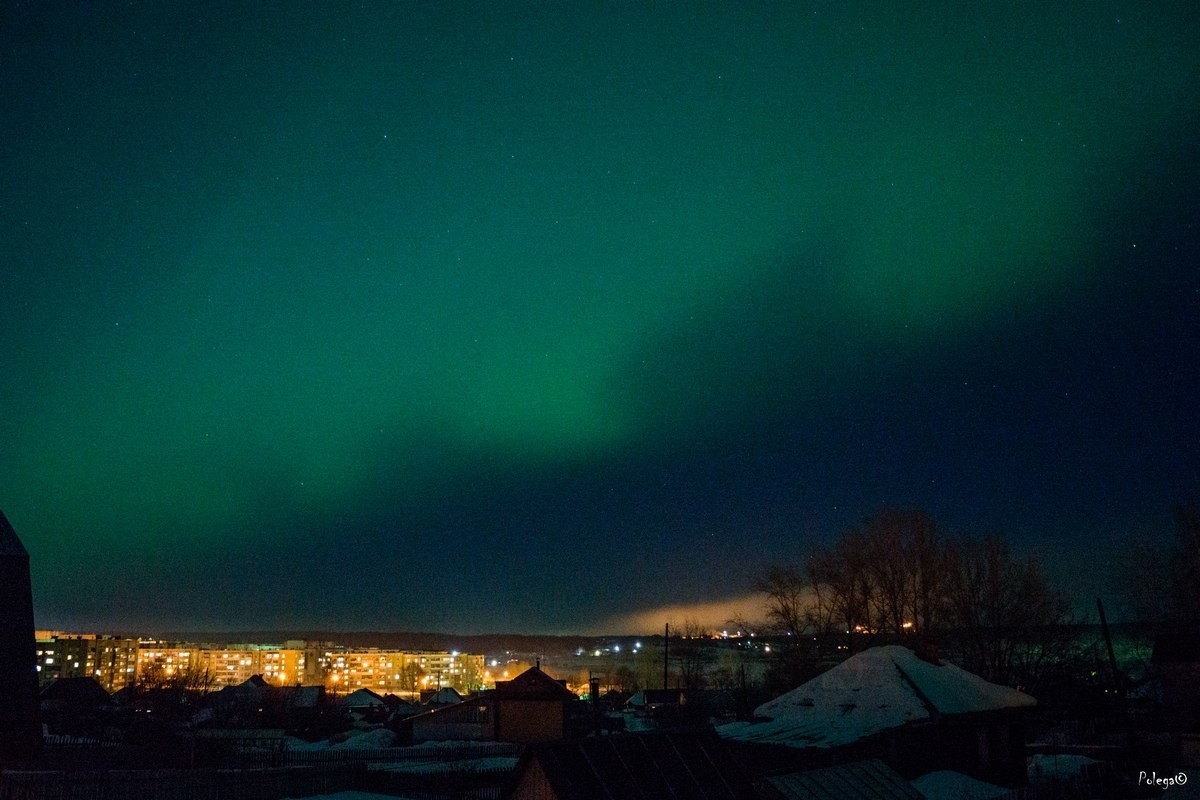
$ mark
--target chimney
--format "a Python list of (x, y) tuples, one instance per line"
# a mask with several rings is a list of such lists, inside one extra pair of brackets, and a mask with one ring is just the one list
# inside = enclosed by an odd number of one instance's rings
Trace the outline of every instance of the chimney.
[(0, 510), (0, 762), (10, 763), (32, 759), (40, 751), (41, 733), (38, 712), (38, 685), (29, 555), (4, 514)]
[(913, 649), (914, 653), (922, 660), (937, 666), (942, 666), (943, 663), (941, 659), (940, 644), (934, 639), (926, 637), (921, 639)]
[(593, 674), (589, 674), (589, 697), (593, 720), (593, 730), (598, 733), (601, 729), (601, 725), (602, 711), (600, 701), (600, 694), (601, 682), (599, 677)]

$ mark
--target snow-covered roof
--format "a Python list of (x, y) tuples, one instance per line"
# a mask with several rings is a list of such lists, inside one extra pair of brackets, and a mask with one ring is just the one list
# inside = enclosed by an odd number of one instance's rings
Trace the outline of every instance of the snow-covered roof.
[(865, 650), (791, 691), (760, 706), (754, 712), (759, 721), (729, 723), (718, 728), (721, 735), (733, 739), (781, 744), (797, 747), (833, 747), (852, 743), (881, 731), (939, 715), (955, 715), (1035, 705), (1035, 699), (1014, 689), (994, 684), (949, 663), (936, 664), (923, 660), (905, 646), (886, 646)]
[(342, 701), (342, 705), (352, 708), (379, 707), (383, 707), (386, 705), (382, 697), (370, 689), (364, 688), (360, 688), (346, 696)]
[(439, 688), (426, 702), (432, 705), (444, 705), (461, 703), (464, 698), (457, 690), (448, 686)]

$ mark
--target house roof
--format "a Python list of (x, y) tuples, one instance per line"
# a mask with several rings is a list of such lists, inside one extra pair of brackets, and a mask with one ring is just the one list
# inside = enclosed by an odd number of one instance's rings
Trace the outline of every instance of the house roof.
[(994, 711), (1035, 705), (1035, 699), (1014, 689), (989, 682), (950, 663), (936, 664), (923, 660), (905, 646), (888, 646), (868, 649), (839, 664), (801, 686), (756, 708), (754, 721), (730, 723), (717, 728), (721, 735), (733, 739), (800, 747), (834, 747), (854, 742), (890, 728), (940, 716)]
[(422, 712), (401, 717), (403, 722), (419, 726), (430, 724), (442, 725), (459, 723), (480, 724), (486, 720), (491, 706), (490, 701), (483, 699), (478, 700), (465, 700), (453, 705), (444, 705), (432, 708)]
[(277, 687), (274, 691), (278, 692), (285, 698), (288, 705), (293, 708), (313, 708), (317, 706), (324, 694), (324, 686), (319, 685), (299, 686)]
[(462, 702), (464, 698), (462, 694), (452, 687), (446, 686), (438, 689), (424, 702), (428, 705), (450, 705)]
[(627, 702), (628, 706), (636, 708), (658, 705), (679, 705), (683, 695), (682, 690), (676, 689), (643, 689), (633, 694)]
[(341, 703), (343, 706), (355, 708), (372, 707), (385, 707), (387, 705), (381, 696), (375, 692), (367, 688), (360, 688), (344, 697)]
[(28, 553), (21, 542), (15, 531), (1, 510), (0, 512), (0, 557), (11, 557), (28, 558)]
[(878, 759), (872, 759), (802, 772), (770, 777), (765, 780), (770, 788), (762, 793), (768, 797), (784, 800), (878, 800), (885, 798), (900, 800), (924, 800), (924, 796), (910, 783)]
[(509, 681), (497, 681), (494, 694), (497, 699), (534, 699), (577, 700), (576, 695), (566, 688), (565, 682), (556, 680), (536, 666), (527, 670)]
[(41, 700), (59, 703), (65, 706), (78, 708), (83, 707), (95, 707), (109, 704), (111, 699), (107, 691), (92, 676), (58, 678), (43, 690), (40, 696)]
[(522, 756), (515, 773), (515, 787), (532, 760), (536, 761), (559, 800), (591, 800), (673, 798), (677, 800), (752, 800), (757, 797), (750, 781), (719, 738), (710, 734), (661, 734), (621, 735), (530, 745)]
[(226, 686), (220, 692), (241, 698), (249, 698), (256, 702), (260, 699), (269, 686), (260, 674), (255, 674), (240, 683)]

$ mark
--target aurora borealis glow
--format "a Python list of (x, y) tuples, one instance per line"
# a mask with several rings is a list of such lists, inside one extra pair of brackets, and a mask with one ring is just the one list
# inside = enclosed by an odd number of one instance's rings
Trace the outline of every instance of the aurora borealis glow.
[(924, 508), (947, 529), (1007, 533), (1017, 550), (1040, 549), (1060, 581), (1084, 598), (1101, 592), (1128, 536), (1169, 534), (1171, 506), (1200, 492), (1200, 15), (1182, 3), (961, 3), (291, 4), (17, 3), (0, 15), (1, 171), (0, 504), (31, 553), (39, 625), (560, 631), (661, 604), (699, 602), (745, 593), (753, 575), (889, 505)]

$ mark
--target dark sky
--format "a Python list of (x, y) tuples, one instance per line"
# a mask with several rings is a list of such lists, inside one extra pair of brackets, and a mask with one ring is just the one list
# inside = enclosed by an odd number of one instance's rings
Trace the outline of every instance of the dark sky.
[(7, 3), (0, 17), (0, 505), (31, 552), (38, 624), (71, 627), (299, 627), (546, 632), (618, 627), (633, 612), (740, 598), (767, 564), (791, 561), (884, 506), (923, 508), (950, 532), (1003, 532), (1019, 552), (1036, 552), (1082, 604), (1105, 592), (1127, 539), (1171, 535), (1171, 507), (1200, 491), (1200, 18), (1188, 2), (795, 3)]

